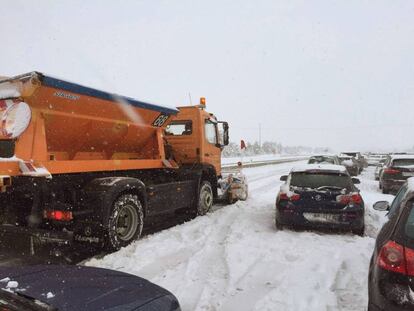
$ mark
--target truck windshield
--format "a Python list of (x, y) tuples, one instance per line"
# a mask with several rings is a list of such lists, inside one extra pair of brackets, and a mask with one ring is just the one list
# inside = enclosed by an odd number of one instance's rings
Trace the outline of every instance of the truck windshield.
[(300, 172), (296, 173), (292, 173), (291, 177), (290, 185), (293, 186), (299, 187), (316, 189), (322, 187), (327, 187), (329, 186), (341, 188), (351, 189), (351, 181), (349, 176), (345, 175), (336, 174), (328, 173), (317, 173)]
[(174, 136), (191, 135), (192, 133), (192, 121), (188, 120), (189, 121), (175, 121), (170, 124), (166, 127), (165, 134), (165, 135), (170, 136)]

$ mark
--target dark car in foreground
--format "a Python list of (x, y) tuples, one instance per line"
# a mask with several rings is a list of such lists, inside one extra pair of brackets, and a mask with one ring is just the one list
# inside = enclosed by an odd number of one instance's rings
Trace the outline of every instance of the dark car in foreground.
[(364, 231), (364, 202), (358, 190), (354, 184), (360, 183), (358, 179), (352, 178), (343, 166), (333, 165), (307, 165), (293, 169), (288, 176), (282, 176), (281, 180), (286, 182), (281, 187), (276, 200), (276, 215), (275, 220), (277, 229), (282, 229), (285, 227), (305, 227), (337, 229), (344, 229), (349, 230), (356, 234), (363, 235)]
[(38, 266), (0, 267), (0, 310), (8, 310), (42, 311), (49, 310), (70, 311), (78, 310), (89, 311), (96, 310), (126, 311), (130, 310), (143, 311), (153, 311), (157, 310), (172, 311), (179, 311), (180, 307), (176, 298), (168, 291), (142, 278), (122, 272), (104, 269), (80, 266), (73, 266), (41, 265)]
[(334, 155), (313, 155), (315, 156), (311, 156), (308, 160), (308, 164), (329, 164), (340, 165), (340, 161), (338, 157)]
[(368, 311), (385, 311), (414, 310), (414, 178), (410, 178), (401, 188), (390, 206), (387, 201), (381, 201), (374, 204), (374, 209), (382, 211), (387, 211), (388, 220), (381, 229), (377, 237), (373, 254), (370, 263), (368, 281), (369, 304)]
[(384, 194), (390, 193), (394, 193), (398, 191), (408, 178), (414, 176), (414, 155), (393, 155), (388, 157), (384, 165), (381, 169), (379, 177), (379, 187)]

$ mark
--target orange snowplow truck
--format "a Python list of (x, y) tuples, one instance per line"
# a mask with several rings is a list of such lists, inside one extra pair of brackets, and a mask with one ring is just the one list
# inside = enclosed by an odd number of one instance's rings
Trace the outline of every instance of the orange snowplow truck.
[(140, 236), (144, 225), (150, 225), (156, 217), (183, 213), (194, 217), (208, 212), (218, 194), (219, 180), (221, 176), (221, 150), (228, 142), (228, 123), (218, 121), (214, 115), (206, 112), (204, 97), (198, 106), (171, 108), (150, 104), (61, 80), (37, 72), (0, 80), (0, 236), (12, 235), (27, 236), (33, 253), (34, 245), (54, 244), (60, 245), (89, 244), (114, 250), (129, 244)]

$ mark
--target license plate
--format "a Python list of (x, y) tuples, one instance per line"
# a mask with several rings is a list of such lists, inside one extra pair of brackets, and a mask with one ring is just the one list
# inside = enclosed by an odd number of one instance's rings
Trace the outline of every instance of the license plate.
[(340, 220), (339, 215), (330, 214), (318, 213), (304, 213), (303, 215), (305, 219), (312, 222), (329, 223), (336, 223), (340, 222)]
[(403, 176), (410, 177), (414, 176), (414, 172), (403, 172)]

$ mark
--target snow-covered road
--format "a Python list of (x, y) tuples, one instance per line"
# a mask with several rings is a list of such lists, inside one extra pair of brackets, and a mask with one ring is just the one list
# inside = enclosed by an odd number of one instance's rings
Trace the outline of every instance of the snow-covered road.
[(248, 177), (250, 197), (246, 202), (239, 202), (231, 206), (217, 207), (209, 214), (186, 223), (146, 237), (115, 253), (108, 255), (101, 259), (92, 259), (85, 264), (118, 270), (138, 275), (168, 289), (177, 296), (184, 311), (201, 310), (345, 310), (365, 310), (367, 303), (367, 270), (376, 235), (385, 219), (384, 214), (372, 210), (372, 205), (375, 201), (383, 199), (391, 201), (394, 196), (381, 194), (373, 177), (373, 167), (366, 169), (360, 178), (362, 182), (360, 186), (366, 205), (366, 236), (362, 237), (346, 234), (331, 234), (315, 232), (276, 231), (274, 224), (274, 207), (275, 197), (281, 184), (278, 178), (300, 162), (245, 169), (245, 173)]

